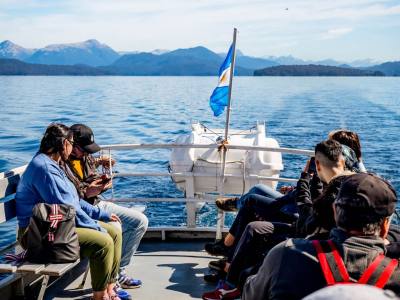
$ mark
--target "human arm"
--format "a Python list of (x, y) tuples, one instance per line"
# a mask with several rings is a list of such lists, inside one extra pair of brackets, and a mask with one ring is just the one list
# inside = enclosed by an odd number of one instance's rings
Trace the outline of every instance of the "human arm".
[(323, 193), (324, 185), (319, 177), (317, 173), (315, 173), (312, 177), (310, 181), (310, 188), (311, 198), (313, 202), (316, 198), (318, 198)]
[(313, 203), (311, 190), (310, 183), (312, 179), (312, 175), (307, 172), (308, 168), (309, 162), (307, 162), (306, 166), (299, 179), (297, 183), (297, 199), (296, 199), (298, 207), (299, 217), (296, 223), (296, 232), (301, 236), (307, 235), (307, 225), (312, 214), (313, 210)]
[(49, 163), (35, 169), (34, 186), (43, 202), (50, 204), (65, 204), (74, 207), (76, 211), (76, 223), (77, 227), (91, 228), (97, 230), (101, 230), (101, 228), (85, 210), (81, 207), (76, 189), (73, 185), (67, 178), (61, 169), (56, 164)]
[(97, 196), (103, 192), (104, 191), (108, 189), (112, 186), (112, 184), (111, 180), (109, 180), (105, 181), (101, 178), (93, 180), (90, 184), (89, 183), (85, 189), (84, 193), (85, 199), (89, 199)]
[(79, 202), (81, 207), (83, 211), (85, 211), (87, 215), (93, 219), (107, 222), (111, 221), (111, 214), (103, 210), (96, 206), (91, 205), (91, 204), (86, 201), (82, 199), (80, 199)]

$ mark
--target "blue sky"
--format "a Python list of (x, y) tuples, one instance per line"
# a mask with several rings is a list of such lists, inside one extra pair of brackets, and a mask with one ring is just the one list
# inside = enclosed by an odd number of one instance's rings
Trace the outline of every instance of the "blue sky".
[(245, 54), (257, 56), (280, 55), (291, 55), (305, 59), (318, 59), (331, 58), (346, 61), (369, 58), (380, 61), (400, 60), (400, 0), (217, 0), (58, 0), (0, 0), (0, 41), (8, 39), (24, 47), (37, 48), (56, 43), (69, 43), (95, 38), (119, 51), (187, 48), (202, 45), (219, 52), (227, 51), (234, 25), (239, 29), (238, 46)]

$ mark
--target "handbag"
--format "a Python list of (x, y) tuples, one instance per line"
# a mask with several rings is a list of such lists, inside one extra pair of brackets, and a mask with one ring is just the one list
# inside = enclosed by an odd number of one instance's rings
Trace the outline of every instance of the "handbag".
[(39, 203), (34, 206), (32, 215), (26, 235), (27, 251), (26, 258), (29, 262), (36, 263), (64, 263), (75, 262), (80, 256), (80, 250), (78, 238), (75, 228), (75, 219), (76, 213), (74, 207), (68, 205), (58, 204), (53, 204)]

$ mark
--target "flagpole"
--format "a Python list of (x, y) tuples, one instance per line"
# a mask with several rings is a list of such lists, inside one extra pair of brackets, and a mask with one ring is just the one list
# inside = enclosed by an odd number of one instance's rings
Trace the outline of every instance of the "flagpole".
[(233, 53), (232, 58), (230, 72), (229, 90), (228, 95), (228, 102), (226, 120), (224, 141), (227, 142), (228, 136), (230, 118), (231, 106), (232, 85), (233, 80), (235, 63), (236, 57), (236, 44), (237, 30), (235, 27), (234, 29), (233, 35), (232, 52)]
[[(234, 28), (233, 36), (232, 49), (232, 58), (230, 72), (229, 82), (228, 101), (226, 117), (225, 132), (225, 134), (223, 142), (224, 144), (228, 144), (228, 136), (230, 119), (231, 107), (232, 84), (233, 82), (234, 71), (236, 56), (236, 44), (237, 30), (238, 29)], [(222, 188), (222, 194), (223, 192), (223, 183), (225, 175), (226, 157), (227, 150), (226, 147), (222, 147), (223, 149), (222, 170), (221, 174)]]
[[(237, 30), (238, 29), (234, 28), (233, 36), (232, 49), (232, 58), (230, 70), (228, 100), (226, 119), (224, 140), (222, 142), (222, 148), (221, 146), (222, 154), (222, 160), (221, 173), (219, 193), (220, 197), (224, 195), (224, 185), (225, 175), (226, 159), (227, 149), (225, 146), (228, 142), (228, 137), (230, 117), (231, 107), (232, 84), (233, 80), (235, 63), (236, 53), (236, 42)], [(217, 225), (216, 240), (220, 240), (222, 237), (222, 230), (224, 226), (224, 212), (219, 210), (217, 218)]]

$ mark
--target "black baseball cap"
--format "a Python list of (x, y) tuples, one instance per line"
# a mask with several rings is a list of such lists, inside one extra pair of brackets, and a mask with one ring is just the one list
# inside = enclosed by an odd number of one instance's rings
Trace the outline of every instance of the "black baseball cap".
[(372, 222), (378, 221), (385, 217), (388, 217), (394, 213), (397, 200), (397, 196), (395, 190), (388, 182), (376, 175), (371, 173), (360, 173), (349, 176), (343, 181), (339, 192), (334, 204), (341, 207), (345, 211), (349, 221), (354, 225), (362, 226)]
[(75, 124), (70, 127), (70, 128), (73, 132), (74, 139), (74, 143), (80, 146), (82, 149), (91, 154), (98, 152), (101, 149), (99, 145), (95, 143), (93, 131), (92, 132), (91, 128), (83, 124)]

